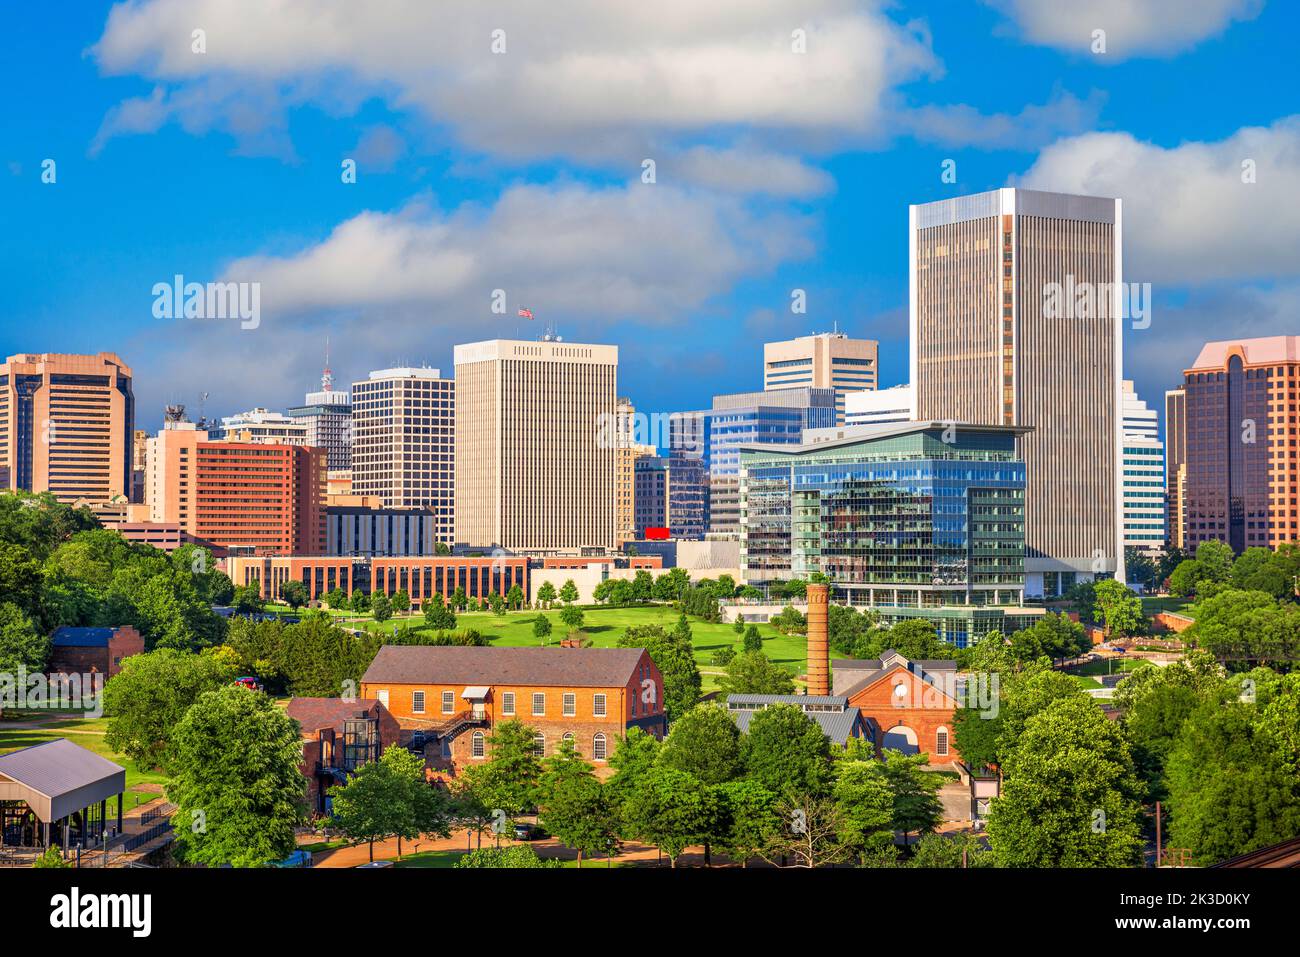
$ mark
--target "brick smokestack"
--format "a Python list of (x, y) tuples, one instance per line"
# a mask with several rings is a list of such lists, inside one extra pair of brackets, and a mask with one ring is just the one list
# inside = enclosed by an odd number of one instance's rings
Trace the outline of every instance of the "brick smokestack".
[(831, 694), (828, 631), (828, 586), (824, 584), (808, 584), (807, 589), (807, 655), (808, 659), (807, 678), (807, 695), (827, 695)]

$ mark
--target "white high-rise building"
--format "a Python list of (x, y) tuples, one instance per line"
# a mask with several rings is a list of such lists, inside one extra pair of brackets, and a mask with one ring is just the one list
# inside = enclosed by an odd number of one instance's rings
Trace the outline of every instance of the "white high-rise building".
[(547, 340), (539, 341), (494, 340), (455, 346), (454, 354), (457, 395), (455, 513), (456, 543), (539, 553), (613, 548), (616, 536), (617, 381), (618, 347)]
[(1124, 379), (1122, 403), (1123, 453), (1123, 539), (1125, 547), (1133, 547), (1153, 555), (1163, 552), (1166, 540), (1166, 482), (1163, 444), (1158, 437), (1158, 413), (1137, 396), (1133, 382)]
[(442, 378), (437, 368), (395, 368), (371, 372), (367, 379), (352, 384), (353, 439), (351, 460), (353, 494), (379, 497), (384, 508), (428, 507), (436, 514), (438, 542), (452, 543), (454, 530), (455, 466), (454, 462), (456, 389), (453, 380)]
[(306, 394), (304, 406), (289, 408), (289, 418), (306, 426), (306, 444), (326, 449), (329, 471), (346, 470), (350, 468), (352, 433), (351, 395), (347, 392), (333, 390), (333, 377), (327, 359), (321, 380), (321, 391)]
[(272, 443), (302, 446), (307, 444), (307, 426), (281, 413), (259, 407), (249, 411), (222, 418), (219, 440), (230, 442)]
[(844, 397), (844, 426), (889, 424), (909, 421), (914, 403), (914, 391), (909, 383), (880, 390), (865, 390), (846, 393)]
[(1061, 594), (1077, 581), (1112, 575), (1123, 580), (1121, 379), (1123, 306), (1122, 205), (1118, 199), (1005, 188), (910, 207), (909, 229), (911, 374), (917, 419), (1027, 427), (1016, 443), (1026, 468), (1026, 597)]

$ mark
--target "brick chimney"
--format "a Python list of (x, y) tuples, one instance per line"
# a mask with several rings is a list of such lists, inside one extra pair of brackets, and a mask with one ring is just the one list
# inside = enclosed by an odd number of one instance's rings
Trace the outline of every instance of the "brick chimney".
[(828, 586), (824, 584), (808, 584), (807, 589), (808, 608), (807, 613), (807, 695), (829, 695), (831, 687), (830, 676), (828, 631)]

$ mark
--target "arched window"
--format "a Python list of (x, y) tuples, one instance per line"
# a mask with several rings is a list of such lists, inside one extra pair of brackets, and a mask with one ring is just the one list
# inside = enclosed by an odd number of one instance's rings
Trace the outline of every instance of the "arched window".
[(576, 744), (576, 738), (574, 732), (566, 732), (563, 736), (562, 740), (573, 745), (575, 753), (580, 753)]
[(474, 731), (472, 737), (472, 758), (483, 758), (485, 754), (485, 737), (483, 731)]
[(947, 727), (940, 727), (936, 733), (936, 756), (947, 756), (949, 753), (949, 733)]
[(545, 735), (539, 731), (534, 738), (534, 754), (538, 757), (543, 757), (545, 753)]
[(599, 732), (595, 734), (593, 741), (593, 759), (599, 761), (606, 761), (606, 738), (604, 734)]

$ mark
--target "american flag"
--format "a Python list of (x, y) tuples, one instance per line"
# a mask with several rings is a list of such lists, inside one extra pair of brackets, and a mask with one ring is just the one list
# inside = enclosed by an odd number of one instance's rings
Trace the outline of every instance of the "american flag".
[(531, 310), (524, 308), (520, 308), (518, 311), (518, 316), (524, 318), (531, 320), (535, 317), (534, 316)]

